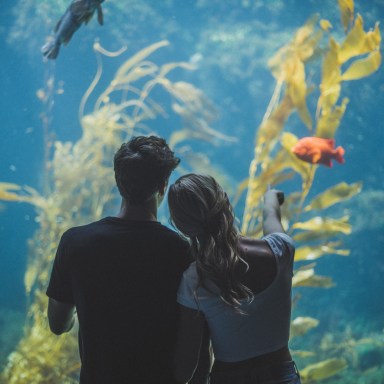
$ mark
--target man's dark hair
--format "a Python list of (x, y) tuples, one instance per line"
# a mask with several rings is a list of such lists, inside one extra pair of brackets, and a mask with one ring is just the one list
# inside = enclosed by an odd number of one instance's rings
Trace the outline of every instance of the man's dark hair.
[(170, 175), (180, 162), (180, 159), (174, 156), (174, 152), (172, 152), (164, 139), (154, 136), (138, 136), (130, 139), (127, 143), (123, 143), (114, 156), (114, 167), (116, 184), (122, 197), (128, 200), (130, 204), (140, 204), (145, 202), (159, 190), (164, 183), (168, 181)]

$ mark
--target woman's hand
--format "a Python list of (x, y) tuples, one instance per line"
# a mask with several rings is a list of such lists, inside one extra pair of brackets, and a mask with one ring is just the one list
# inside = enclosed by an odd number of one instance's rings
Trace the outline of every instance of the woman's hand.
[(280, 207), (284, 202), (284, 194), (282, 191), (274, 189), (271, 189), (269, 185), (268, 184), (268, 188), (265, 194), (264, 195), (264, 200), (265, 204), (267, 201), (270, 202), (275, 201), (276, 198)]

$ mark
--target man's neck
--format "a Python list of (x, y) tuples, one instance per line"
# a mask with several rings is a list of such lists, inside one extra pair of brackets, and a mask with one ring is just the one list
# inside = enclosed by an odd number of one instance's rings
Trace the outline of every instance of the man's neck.
[(120, 210), (116, 217), (127, 220), (148, 221), (157, 221), (157, 203), (155, 199), (152, 199), (145, 203), (141, 205), (130, 205), (127, 201), (123, 199)]

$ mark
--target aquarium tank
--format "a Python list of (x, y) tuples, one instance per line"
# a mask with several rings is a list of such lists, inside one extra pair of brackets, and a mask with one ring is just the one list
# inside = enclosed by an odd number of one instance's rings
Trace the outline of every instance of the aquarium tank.
[[(162, 0), (105, 0), (79, 29), (66, 31), (58, 21), (72, 2), (68, 0), (3, 0), (0, 18), (1, 53), (0, 212), (0, 383), (61, 384), (78, 382), (80, 366), (75, 329), (59, 338), (49, 331), (46, 315), (47, 299), (45, 292), (59, 238), (67, 228), (118, 213), (119, 199), (113, 176), (112, 159), (120, 144), (135, 135), (155, 134), (166, 138), (182, 161), (173, 178), (187, 172), (210, 173), (223, 185), (233, 203), (240, 230), (245, 235), (257, 237), (261, 234), (261, 202), (268, 185), (284, 191), (283, 224), (296, 243), (290, 347), (304, 383), (361, 384), (384, 384), (384, 232), (384, 73), (381, 61), (381, 37), (384, 14), (383, 0)], [(294, 149), (303, 145), (303, 138), (318, 138), (329, 146), (342, 147), (330, 164), (314, 152), (305, 158)], [(169, 226), (168, 206), (162, 204), (159, 220)]]

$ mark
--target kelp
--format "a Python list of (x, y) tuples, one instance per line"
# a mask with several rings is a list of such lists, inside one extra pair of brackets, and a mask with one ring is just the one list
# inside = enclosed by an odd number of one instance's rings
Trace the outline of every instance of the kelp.
[(300, 374), (304, 383), (314, 383), (331, 377), (347, 368), (348, 365), (346, 359), (336, 358), (331, 358), (315, 364), (310, 365), (301, 370)]
[(305, 207), (303, 211), (319, 210), (323, 210), (333, 205), (349, 199), (355, 195), (361, 192), (362, 186), (361, 182), (354, 183), (349, 185), (344, 182), (338, 184), (329, 188), (320, 194), (316, 196), (311, 200), (310, 204)]
[(296, 248), (295, 253), (295, 261), (301, 261), (306, 260), (308, 261), (317, 259), (327, 254), (332, 255), (348, 256), (350, 254), (350, 250), (346, 249), (340, 249), (341, 242), (339, 241), (337, 242), (329, 242), (326, 244), (319, 246), (314, 246), (304, 245)]
[[(384, 351), (383, 331), (376, 333), (370, 333), (365, 337), (358, 338), (350, 327), (346, 327), (346, 329), (341, 332), (328, 332), (324, 334), (320, 342), (320, 349), (323, 353), (345, 359), (351, 367), (356, 369), (361, 368), (361, 359), (367, 353), (375, 356), (380, 357)], [(371, 371), (373, 371), (379, 368), (381, 364), (381, 359), (371, 359), (369, 366)], [(381, 375), (379, 380), (368, 380), (371, 382), (379, 382), (383, 376)]]
[(313, 287), (330, 288), (336, 286), (331, 277), (321, 276), (315, 274), (314, 268), (309, 268), (311, 269), (297, 271), (293, 277), (292, 282), (292, 287)]
[[(75, 142), (55, 141), (46, 174), (48, 186), (42, 194), (29, 187), (4, 182), (0, 184), (0, 200), (29, 203), (36, 207), (36, 220), (40, 227), (29, 242), (29, 255), (24, 279), (29, 305), (24, 336), (8, 359), (8, 363), (0, 379), (9, 384), (60, 383), (78, 383), (79, 365), (76, 331), (58, 338), (49, 331), (46, 317), (47, 299), (45, 292), (53, 259), (61, 234), (70, 227), (99, 219), (107, 214), (115, 205), (117, 196), (112, 167), (112, 156), (121, 144), (134, 134), (157, 133), (146, 123), (159, 117), (165, 118), (173, 112), (182, 116), (184, 124), (180, 131), (189, 133), (173, 144), (182, 144), (187, 139), (194, 140), (193, 131), (198, 129), (199, 137), (209, 142), (225, 139), (224, 135), (214, 130), (210, 125), (214, 117), (214, 106), (201, 91), (189, 83), (172, 81), (168, 76), (176, 68), (187, 70), (193, 69), (189, 63), (168, 63), (158, 65), (148, 60), (149, 56), (170, 43), (161, 41), (145, 48), (125, 61), (117, 71), (110, 83), (100, 94), (91, 110), (86, 113), (89, 100), (102, 75), (102, 55), (115, 56), (121, 54), (123, 50), (115, 53), (107, 52), (97, 41), (94, 47), (98, 65), (96, 75), (79, 106), (79, 115), (82, 131), (80, 139)], [(152, 96), (156, 87), (161, 89), (156, 94), (161, 100), (161, 104)], [(193, 171), (197, 166), (196, 161), (190, 165)], [(213, 166), (206, 158), (206, 164)], [(173, 107), (176, 102), (179, 109)], [(189, 121), (192, 117), (198, 121)]]
[[(349, 256), (350, 250), (343, 248), (342, 238), (352, 233), (349, 215), (345, 215), (337, 218), (328, 215), (324, 217), (324, 210), (346, 201), (361, 192), (362, 186), (360, 182), (349, 184), (343, 182), (333, 185), (328, 185), (325, 190), (312, 197), (312, 187), (319, 166), (303, 162), (294, 155), (291, 150), (299, 138), (286, 128), (286, 123), (291, 114), (296, 114), (301, 122), (309, 131), (308, 135), (325, 138), (333, 138), (339, 128), (349, 102), (348, 97), (341, 98), (344, 82), (364, 78), (375, 72), (381, 64), (380, 42), (381, 38), (377, 23), (373, 31), (364, 32), (362, 15), (354, 16), (354, 5), (352, 0), (339, 0), (342, 24), (347, 36), (339, 43), (331, 34), (331, 24), (324, 19), (320, 19), (320, 29), (317, 28), (318, 18), (314, 17), (298, 30), (293, 39), (288, 44), (281, 48), (269, 62), (270, 69), (276, 81), (276, 86), (266, 113), (256, 132), (254, 156), (249, 168), (249, 178), (241, 183), (237, 196), (238, 200), (242, 192), (246, 191), (245, 206), (242, 223), (242, 233), (257, 237), (262, 234), (262, 197), (269, 184), (276, 188), (288, 184), (290, 192), (286, 197), (282, 210), (282, 221), (288, 233), (292, 235), (297, 245), (296, 261), (307, 262), (328, 255)], [(303, 368), (303, 383), (311, 383), (330, 377), (346, 368), (347, 364), (344, 359), (329, 359)], [(336, 286), (331, 277), (316, 275), (314, 265), (296, 270), (293, 280), (293, 288), (330, 288)], [(311, 84), (307, 78), (307, 73), (311, 70), (313, 63), (321, 62), (321, 77), (318, 85)], [(328, 40), (327, 48), (321, 44), (325, 36)], [(312, 112), (307, 105), (316, 105), (316, 110)], [(292, 337), (297, 335), (293, 325)]]
[(298, 336), (301, 336), (307, 333), (309, 330), (314, 328), (318, 326), (319, 322), (318, 320), (310, 317), (296, 317), (296, 318), (292, 320), (290, 328), (290, 335), (291, 339)]

